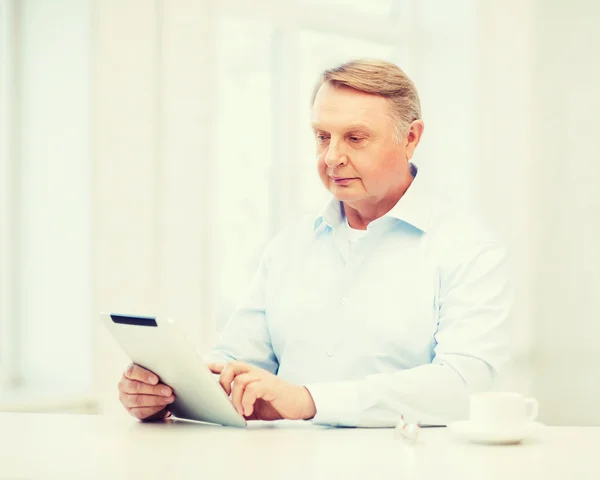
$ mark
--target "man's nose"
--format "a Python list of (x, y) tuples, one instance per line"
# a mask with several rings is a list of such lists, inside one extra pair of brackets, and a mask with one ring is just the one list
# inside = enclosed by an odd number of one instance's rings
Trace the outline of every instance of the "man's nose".
[(328, 167), (333, 168), (345, 165), (348, 161), (346, 154), (342, 150), (337, 142), (335, 143), (331, 142), (326, 153), (325, 158), (325, 162)]

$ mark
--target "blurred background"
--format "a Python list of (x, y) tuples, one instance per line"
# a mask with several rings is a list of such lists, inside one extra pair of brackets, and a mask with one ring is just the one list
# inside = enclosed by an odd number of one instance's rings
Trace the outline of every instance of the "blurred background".
[(327, 196), (317, 177), (309, 124), (310, 96), (319, 71), (355, 57), (378, 57), (396, 62), (414, 80), (420, 93), (426, 130), (414, 161), (448, 199), (483, 213), (511, 247), (518, 290), (512, 326), (514, 359), (497, 386), (537, 396), (542, 421), (552, 425), (600, 425), (600, 383), (596, 365), (600, 318), (595, 302), (600, 291), (600, 161), (597, 145), (600, 105), (600, 1), (585, 0), (0, 0), (0, 410), (123, 414), (115, 387), (128, 361), (98, 321), (101, 310), (176, 317), (198, 349), (208, 349), (250, 281), (266, 243), (291, 217), (320, 208)]

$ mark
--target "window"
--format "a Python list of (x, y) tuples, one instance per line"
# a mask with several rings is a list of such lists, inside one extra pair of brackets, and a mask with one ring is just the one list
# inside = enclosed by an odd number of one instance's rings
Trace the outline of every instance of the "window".
[[(370, 2), (298, 0), (286, 3), (286, 8), (278, 10), (268, 2), (255, 2), (249, 11), (241, 2), (232, 1), (217, 12), (217, 114), (215, 200), (217, 207), (214, 241), (219, 268), (213, 273), (219, 287), (215, 306), (218, 326), (222, 326), (247, 288), (267, 243), (289, 219), (299, 214), (316, 212), (329, 196), (317, 176), (313, 137), (310, 128), (310, 96), (318, 75), (326, 68), (357, 57), (378, 57), (401, 63), (406, 53), (399, 15), (406, 2), (399, 0), (381, 0)], [(341, 10), (346, 21), (341, 29), (337, 16)]]
[[(259, 20), (230, 17), (220, 17), (217, 22), (217, 128), (214, 188), (217, 211), (214, 217), (215, 253), (219, 259), (219, 268), (214, 273), (217, 283), (217, 316), (220, 324), (228, 317), (235, 303), (247, 288), (268, 240), (269, 234), (272, 195), (269, 186), (273, 179), (271, 174), (275, 155), (272, 147), (274, 130), (273, 113), (273, 84), (271, 46), (274, 32), (271, 24)], [(238, 233), (245, 232), (242, 239)]]
[(91, 382), (91, 325), (89, 321), (91, 310), (90, 236), (91, 208), (91, 166), (88, 141), (89, 69), (88, 61), (89, 11), (86, 2), (62, 0), (58, 9), (56, 3), (5, 1), (1, 2), (0, 48), (2, 55), (0, 126), (0, 166), (1, 254), (0, 317), (3, 375), (7, 387), (15, 387), (35, 395), (61, 395), (87, 392)]
[(319, 7), (323, 6), (324, 3), (326, 7), (333, 7), (339, 9), (344, 9), (355, 14), (360, 14), (362, 13), (379, 15), (384, 16), (389, 15), (397, 5), (404, 3), (393, 0), (372, 0), (368, 1), (360, 0), (328, 0), (324, 1), (316, 0), (301, 0), (301, 4), (304, 5)]

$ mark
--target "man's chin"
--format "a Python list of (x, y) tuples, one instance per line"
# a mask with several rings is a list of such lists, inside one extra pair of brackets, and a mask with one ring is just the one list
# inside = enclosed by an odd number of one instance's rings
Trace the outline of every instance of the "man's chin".
[(361, 197), (360, 192), (357, 192), (355, 189), (344, 187), (335, 186), (329, 190), (338, 200), (345, 202), (358, 201)]

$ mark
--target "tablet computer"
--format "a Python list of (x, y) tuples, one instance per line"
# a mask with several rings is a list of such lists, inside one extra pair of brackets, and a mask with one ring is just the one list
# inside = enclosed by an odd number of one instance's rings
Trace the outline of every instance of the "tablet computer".
[(167, 407), (175, 417), (229, 426), (246, 427), (246, 421), (235, 409), (228, 396), (218, 381), (218, 377), (214, 375), (203, 361), (201, 356), (186, 339), (171, 318), (160, 319), (156, 317), (102, 313), (101, 319), (119, 345), (134, 363), (153, 372), (159, 377), (160, 381), (173, 389), (175, 401)]

